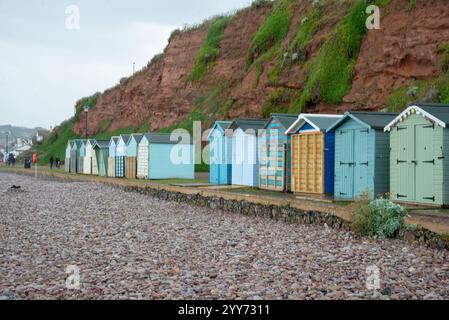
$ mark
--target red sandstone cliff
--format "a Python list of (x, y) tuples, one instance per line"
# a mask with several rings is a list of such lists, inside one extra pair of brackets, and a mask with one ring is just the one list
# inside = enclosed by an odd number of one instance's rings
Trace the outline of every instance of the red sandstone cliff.
[[(272, 9), (271, 4), (257, 8), (253, 7), (240, 13), (228, 24), (221, 42), (221, 53), (214, 66), (199, 84), (188, 84), (186, 79), (194, 67), (197, 53), (207, 33), (207, 24), (193, 30), (177, 33), (171, 39), (162, 56), (133, 78), (100, 96), (97, 101), (96, 107), (91, 110), (89, 117), (89, 128), (97, 132), (102, 124), (108, 123), (108, 132), (131, 126), (137, 127), (149, 122), (151, 130), (157, 130), (180, 122), (188, 116), (196, 106), (198, 99), (219, 82), (224, 83), (215, 103), (222, 104), (231, 100), (232, 108), (226, 113), (229, 118), (240, 116), (259, 117), (261, 113), (261, 106), (275, 87), (269, 84), (267, 76), (274, 63), (268, 61), (258, 84), (256, 84), (256, 68), (246, 69), (247, 54), (251, 39)], [(369, 30), (363, 41), (353, 78), (352, 89), (338, 106), (321, 103), (307, 107), (309, 112), (339, 112), (352, 109), (378, 110), (383, 108), (390, 93), (413, 79), (426, 79), (439, 76), (439, 57), (436, 53), (437, 46), (442, 43), (449, 42), (449, 5), (447, 0), (418, 1), (414, 9), (410, 10), (408, 6), (409, 0), (392, 0), (389, 6), (381, 11), (381, 30)], [(353, 0), (343, 0), (329, 6), (325, 19), (309, 46), (307, 54), (309, 59), (315, 56), (319, 50), (325, 36), (343, 16), (346, 7), (351, 4)], [(304, 76), (300, 66), (296, 66), (283, 75), (277, 85), (300, 90), (304, 84)], [(294, 35), (298, 22), (311, 5), (309, 0), (297, 0), (296, 6), (289, 33), (283, 43), (288, 43)], [(74, 128), (74, 132), (81, 133), (84, 127), (83, 122), (77, 122)]]

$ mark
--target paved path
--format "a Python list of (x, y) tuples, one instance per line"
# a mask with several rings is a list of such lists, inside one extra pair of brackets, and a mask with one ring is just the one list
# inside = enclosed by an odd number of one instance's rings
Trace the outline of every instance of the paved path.
[[(358, 298), (427, 299), (449, 298), (449, 253), (397, 240), (356, 239), (352, 234), (318, 226), (294, 225), (159, 200), (136, 193), (128, 193), (100, 184), (93, 183), (37, 181), (29, 177), (0, 173), (0, 295), (0, 299), (86, 298), (91, 299), (167, 299), (171, 298), (204, 299), (208, 298), (247, 299), (348, 299)], [(380, 290), (388, 287), (392, 294), (385, 296), (366, 288), (367, 268), (374, 265), (380, 269)], [(66, 289), (67, 268), (71, 264), (80, 269), (80, 290)], [(10, 185), (20, 185), (22, 191), (10, 191)]]

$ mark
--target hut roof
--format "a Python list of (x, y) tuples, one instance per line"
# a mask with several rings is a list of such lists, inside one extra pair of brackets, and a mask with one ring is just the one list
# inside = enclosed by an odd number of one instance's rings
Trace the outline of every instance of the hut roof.
[(109, 148), (110, 140), (96, 140), (96, 143), (94, 148), (105, 149)]
[(271, 114), (271, 118), (265, 123), (264, 129), (266, 129), (271, 122), (272, 120), (277, 119), (285, 129), (286, 130), (295, 122), (298, 117), (298, 115), (290, 114), (272, 113), (274, 114)]
[(244, 131), (250, 130), (254, 130), (257, 135), (259, 129), (263, 129), (267, 120), (268, 119), (235, 119), (231, 124), (228, 129), (233, 130), (235, 130), (239, 128)]
[(341, 115), (316, 114), (315, 114), (300, 114), (296, 121), (290, 126), (286, 132), (288, 134), (292, 134), (299, 130), (303, 125), (307, 123), (311, 125), (315, 130), (324, 132), (342, 117)]
[(131, 137), (131, 135), (127, 134), (126, 135), (122, 135), (120, 136), (122, 140), (123, 140), (125, 144), (128, 144), (129, 140)]
[(440, 126), (444, 128), (448, 127), (449, 123), (449, 104), (420, 103), (418, 103), (410, 106), (389, 123), (384, 129), (385, 131), (389, 131), (399, 122), (405, 117), (415, 113), (420, 114), (430, 119), (436, 123)]
[(327, 129), (328, 132), (335, 129), (347, 119), (350, 118), (372, 129), (383, 130), (385, 126), (398, 116), (398, 113), (376, 112), (364, 112), (352, 111), (350, 112), (346, 112), (344, 116)]
[(188, 141), (186, 142), (180, 140), (186, 140), (184, 139), (179, 138), (178, 141), (172, 141), (171, 138), (171, 134), (167, 133), (148, 133), (144, 135), (147, 140), (150, 144), (192, 144), (192, 140), (190, 136), (188, 137)]
[(141, 139), (142, 141), (143, 135), (144, 134), (133, 134), (130, 136), (132, 136), (137, 143), (137, 144), (140, 143)]
[(232, 123), (232, 121), (216, 121), (212, 129), (209, 133), (208, 138), (211, 136), (215, 128), (217, 127), (221, 129), (224, 135), (226, 132), (226, 131)]

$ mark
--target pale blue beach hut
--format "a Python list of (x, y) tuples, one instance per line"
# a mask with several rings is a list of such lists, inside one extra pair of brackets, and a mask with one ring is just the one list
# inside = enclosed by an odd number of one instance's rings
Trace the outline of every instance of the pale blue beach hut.
[(258, 187), (259, 174), (258, 151), (258, 136), (259, 132), (264, 126), (267, 120), (265, 119), (260, 120), (256, 119), (237, 119), (232, 122), (228, 129), (228, 134), (232, 135), (232, 184), (253, 187)]
[(397, 117), (399, 113), (373, 112), (347, 112), (344, 117), (326, 131), (335, 133), (335, 198), (340, 199), (353, 199), (362, 196), (365, 192), (373, 198), (385, 194), (389, 192), (390, 179), (390, 136), (389, 132), (384, 132), (384, 127)]
[(109, 144), (109, 151), (108, 164), (108, 168), (107, 173), (108, 171), (108, 177), (110, 177), (114, 178), (115, 176), (115, 161), (117, 144), (120, 137), (111, 137)]
[(137, 167), (137, 177), (143, 179), (159, 180), (162, 179), (194, 179), (195, 175), (195, 149), (191, 137), (185, 137), (181, 139), (173, 137), (169, 134), (157, 133), (148, 133), (143, 136), (138, 146)]
[(232, 184), (232, 136), (226, 135), (226, 131), (233, 121), (216, 121), (212, 129), (209, 134), (208, 138), (210, 142), (210, 183), (214, 185), (228, 185)]
[(138, 145), (140, 142), (143, 136), (143, 134), (132, 134), (129, 139), (126, 145), (125, 171), (125, 177), (129, 179), (135, 179), (137, 175), (137, 157)]

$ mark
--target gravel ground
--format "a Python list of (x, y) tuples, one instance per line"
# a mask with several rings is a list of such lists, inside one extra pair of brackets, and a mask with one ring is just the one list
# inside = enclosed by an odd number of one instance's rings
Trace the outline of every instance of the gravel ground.
[[(34, 180), (28, 177), (0, 173), (0, 299), (209, 299), (213, 298), (242, 299), (431, 299), (449, 298), (449, 253), (397, 240), (358, 239), (348, 232), (341, 232), (324, 227), (294, 225), (157, 200), (147, 196), (119, 191), (107, 186), (90, 183), (68, 183)], [(380, 289), (374, 292), (366, 288), (367, 268), (374, 265), (380, 269)], [(76, 265), (80, 271), (80, 288), (73, 290), (66, 287), (68, 265)], [(11, 191), (11, 185), (20, 185), (22, 191)]]

